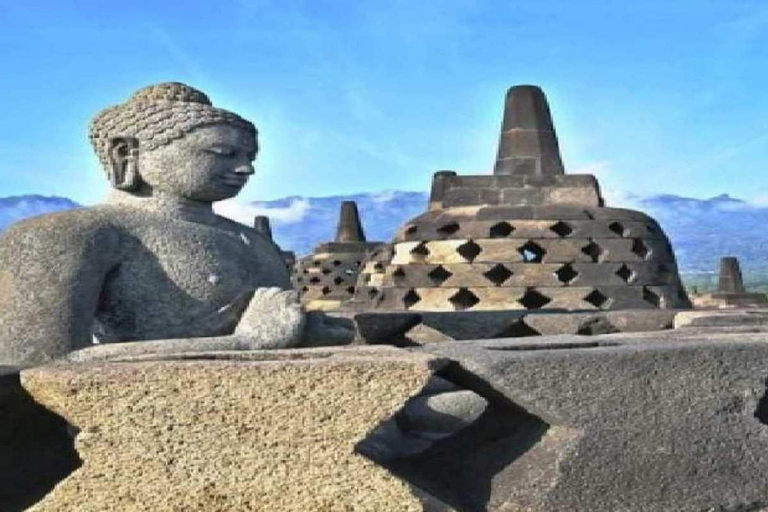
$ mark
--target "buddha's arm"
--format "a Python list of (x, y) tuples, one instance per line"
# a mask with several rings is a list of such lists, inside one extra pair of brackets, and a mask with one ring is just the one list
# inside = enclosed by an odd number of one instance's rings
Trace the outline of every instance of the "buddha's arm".
[(17, 224), (8, 229), (0, 240), (0, 364), (23, 366), (38, 364), (91, 344), (93, 321), (105, 276), (116, 264), (119, 251), (119, 236), (113, 229), (90, 218), (81, 211), (35, 217)]

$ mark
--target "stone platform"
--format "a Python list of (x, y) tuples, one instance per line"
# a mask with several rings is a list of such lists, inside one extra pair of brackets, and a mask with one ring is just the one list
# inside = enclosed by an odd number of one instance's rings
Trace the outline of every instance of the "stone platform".
[[(761, 320), (739, 329), (720, 320), (673, 330), (591, 336), (566, 335), (429, 344), (405, 350), (388, 347), (357, 347), (168, 355), (154, 360), (150, 354), (118, 361), (51, 365), (23, 371), (22, 382), (33, 398), (58, 413), (79, 429), (75, 444), (84, 464), (29, 510), (35, 511), (172, 510), (208, 511), (283, 510), (570, 512), (579, 511), (622, 512), (756, 512), (768, 507), (768, 399), (767, 395), (768, 323)], [(432, 438), (425, 449), (380, 460), (369, 446), (436, 376), (485, 399), (487, 409), (456, 433)], [(451, 405), (450, 392), (441, 401)]]
[(35, 398), (79, 427), (76, 445), (84, 465), (55, 488), (33, 511), (222, 511), (422, 511), (421, 503), (403, 482), (354, 452), (354, 446), (378, 423), (391, 416), (400, 405), (422, 388), (440, 363), (432, 356), (411, 354), (382, 346), (349, 350), (303, 350), (199, 354), (193, 358), (158, 361), (54, 365), (23, 371), (23, 384)]

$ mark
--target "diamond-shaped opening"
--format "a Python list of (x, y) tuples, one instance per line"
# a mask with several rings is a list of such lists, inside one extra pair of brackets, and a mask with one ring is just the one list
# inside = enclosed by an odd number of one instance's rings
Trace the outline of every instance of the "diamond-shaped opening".
[(482, 248), (472, 240), (470, 240), (456, 248), (456, 250), (463, 258), (469, 262), (471, 262), (482, 252)]
[(581, 248), (581, 252), (590, 257), (592, 262), (595, 263), (599, 262), (600, 258), (604, 250), (597, 244), (593, 241), (589, 241), (591, 242), (585, 246)]
[(570, 263), (561, 266), (556, 272), (555, 270), (555, 275), (559, 281), (567, 285), (571, 283), (579, 274), (573, 267)]
[(321, 280), (321, 278), (317, 276), (314, 276), (310, 278), (309, 281), (311, 284), (316, 284), (320, 282)]
[(322, 265), (322, 261), (320, 260), (314, 260), (312, 263), (313, 266), (320, 266)]
[(549, 229), (561, 237), (565, 237), (571, 234), (573, 231), (572, 227), (568, 224), (562, 221), (558, 221), (558, 222), (552, 225)]
[(330, 288), (326, 286), (327, 287), (323, 287), (321, 291), (323, 295), (326, 295), (330, 293), (331, 291), (331, 289)]
[(518, 319), (493, 336), (494, 338), (523, 337), (538, 336), (542, 334), (525, 323), (523, 319)]
[(634, 239), (632, 247), (631, 246), (631, 251), (638, 256), (643, 259), (647, 259), (647, 258), (650, 253), (650, 249), (646, 245), (641, 239)]
[(373, 267), (375, 271), (382, 271), (384, 270), (384, 266), (383, 263), (379, 262), (376, 262)]
[(661, 296), (647, 287), (643, 287), (643, 300), (651, 304), (655, 307), (660, 308), (662, 300)]
[(405, 273), (404, 269), (401, 267), (399, 267), (392, 273), (393, 277), (398, 278), (396, 279), (404, 278), (406, 274)]
[(405, 234), (407, 235), (411, 235), (416, 233), (418, 229), (419, 228), (415, 225), (409, 225), (405, 230)]
[(337, 277), (333, 279), (334, 284), (339, 285), (343, 282), (343, 278), (341, 277)]
[(409, 309), (421, 300), (421, 297), (411, 288), (405, 295), (402, 300), (404, 305), (406, 309)]
[(326, 268), (324, 268), (321, 270), (322, 274), (327, 275), (331, 273), (332, 271), (333, 270)]
[(618, 235), (624, 237), (627, 232), (627, 230), (624, 225), (619, 222), (612, 222), (608, 227), (610, 230)]
[(453, 274), (441, 265), (428, 272), (428, 276), (431, 281), (437, 285), (440, 285), (453, 275)]
[(490, 228), (490, 238), (502, 238), (507, 236), (511, 234), (515, 229), (512, 225), (507, 222), (501, 222), (494, 225)]
[(303, 269), (302, 272), (304, 274), (308, 274), (309, 272), (309, 270), (307, 269)]
[(496, 286), (500, 286), (508, 279), (514, 274), (509, 269), (502, 264), (498, 264), (483, 274), (489, 281), (493, 282)]
[(635, 272), (630, 269), (626, 264), (622, 264), (620, 268), (614, 273), (627, 283), (634, 281), (635, 277)]
[(589, 294), (584, 297), (584, 300), (589, 303), (598, 308), (603, 308), (608, 306), (610, 302), (610, 298), (603, 294), (599, 290), (595, 289), (590, 292)]
[(422, 259), (429, 255), (430, 252), (426, 245), (426, 242), (421, 242), (409, 252), (417, 259)]
[(310, 289), (306, 286), (305, 286), (301, 288), (302, 293), (303, 292), (306, 292)]
[(528, 241), (522, 247), (518, 248), (518, 252), (522, 255), (524, 263), (541, 263), (545, 254), (546, 254), (546, 250), (539, 245), (532, 241)]
[(339, 266), (343, 263), (339, 260), (333, 260), (332, 264), (335, 266)]
[(466, 288), (460, 288), (460, 290), (455, 294), (448, 299), (454, 306), (455, 310), (465, 310), (470, 308), (480, 302), (479, 298), (476, 295)]
[(528, 288), (522, 298), (517, 301), (526, 308), (530, 310), (539, 309), (543, 307), (551, 301), (551, 299), (532, 288)]
[(355, 292), (355, 287), (353, 286), (351, 286), (347, 288), (347, 292), (351, 295), (353, 295)]
[(456, 222), (451, 222), (440, 227), (436, 231), (441, 234), (448, 236), (452, 235), (459, 231), (460, 225)]
[(376, 298), (379, 293), (378, 289), (372, 288), (368, 291), (368, 295), (369, 299), (373, 299)]

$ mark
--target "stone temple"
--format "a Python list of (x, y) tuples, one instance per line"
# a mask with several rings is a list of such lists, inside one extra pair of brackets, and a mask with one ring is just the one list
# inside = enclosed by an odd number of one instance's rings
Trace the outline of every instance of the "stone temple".
[(764, 293), (748, 293), (744, 285), (743, 278), (739, 262), (736, 257), (721, 257), (717, 292), (698, 295), (693, 299), (696, 306), (704, 308), (755, 308), (768, 306), (768, 300)]
[(352, 201), (345, 201), (341, 203), (340, 214), (335, 241), (320, 244), (312, 254), (298, 260), (294, 268), (292, 279), (295, 288), (299, 293), (303, 304), (310, 310), (333, 310), (338, 309), (353, 297), (361, 265), (370, 252), (380, 246), (381, 242), (368, 242), (365, 237), (356, 203)]
[(384, 311), (439, 312), (504, 310), (569, 312), (638, 309), (685, 309), (691, 306), (680, 279), (672, 247), (657, 221), (639, 211), (606, 207), (594, 175), (566, 175), (546, 97), (537, 86), (515, 86), (507, 92), (499, 147), (493, 175), (461, 176), (449, 170), (435, 173), (428, 211), (403, 225), (391, 244), (366, 264), (354, 302), (362, 309)]

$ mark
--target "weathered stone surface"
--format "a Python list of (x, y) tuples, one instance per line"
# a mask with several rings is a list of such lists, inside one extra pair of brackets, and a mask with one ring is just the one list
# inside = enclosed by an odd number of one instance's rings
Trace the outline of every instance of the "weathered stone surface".
[(21, 386), (18, 369), (0, 366), (0, 509), (4, 512), (21, 512), (44, 496), (57, 483), (77, 468), (80, 463), (65, 421), (36, 403)]
[(394, 472), (461, 510), (516, 510), (556, 512), (586, 511), (699, 512), (706, 510), (760, 510), (768, 505), (768, 480), (763, 469), (768, 462), (768, 406), (765, 361), (768, 356), (768, 344), (753, 336), (712, 333), (674, 340), (680, 330), (661, 335), (667, 341), (653, 341), (654, 333), (646, 333), (633, 342), (630, 335), (610, 335), (587, 338), (562, 336), (534, 338), (522, 345), (518, 339), (429, 345), (421, 350), (460, 362), (442, 375), (488, 398), (492, 403), (489, 411), (459, 435), (436, 442), (430, 449), (399, 461), (381, 462)]
[(75, 443), (84, 465), (53, 490), (32, 511), (179, 510), (212, 512), (238, 510), (355, 510), (376, 512), (384, 510), (422, 511), (422, 505), (404, 483), (355, 453), (355, 445), (379, 423), (392, 415), (408, 398), (416, 394), (441, 364), (438, 359), (382, 347), (198, 354), (178, 360), (47, 366), (24, 371), (23, 384), (37, 400), (56, 411), (81, 429)]
[[(407, 338), (406, 332), (423, 332), (418, 326), (429, 327), (430, 342), (447, 341), (435, 333), (456, 340), (490, 339), (507, 337), (524, 338), (541, 335), (570, 334), (593, 335), (616, 331), (630, 333), (670, 329), (678, 311), (663, 309), (640, 309), (581, 312), (531, 312), (520, 308), (494, 311), (414, 312), (388, 313), (382, 312), (359, 313), (354, 316), (361, 342), (373, 344), (391, 344), (399, 346), (407, 346), (415, 343), (420, 344), (417, 339), (412, 341)], [(658, 338), (661, 333), (650, 333)]]
[(768, 326), (768, 309), (730, 309), (728, 310), (697, 310), (680, 312), (675, 315), (674, 322), (674, 328), (691, 327), (720, 327), (729, 326), (733, 327), (742, 326)]
[(510, 88), (507, 92), (500, 141), (494, 174), (533, 175), (563, 175), (564, 171), (560, 156), (558, 144), (546, 98), (539, 87), (523, 85)]

